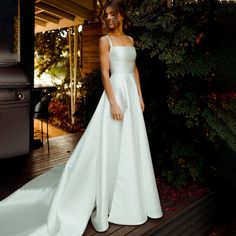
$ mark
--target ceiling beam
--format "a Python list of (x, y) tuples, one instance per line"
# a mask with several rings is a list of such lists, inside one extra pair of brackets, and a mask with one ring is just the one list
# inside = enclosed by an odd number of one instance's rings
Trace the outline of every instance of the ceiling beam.
[(62, 10), (60, 10), (52, 6), (42, 2), (38, 2), (40, 3), (36, 3), (36, 7), (41, 9), (45, 11), (58, 16), (66, 19), (72, 21), (74, 21), (74, 17), (73, 15), (66, 12)]
[(35, 7), (35, 13), (39, 13), (44, 11), (43, 10), (39, 8)]
[(82, 17), (87, 20), (92, 19), (92, 17), (94, 12), (82, 6), (77, 3), (67, 0), (41, 0), (42, 2), (64, 11), (65, 11), (75, 16), (79, 16)]
[(41, 14), (37, 14), (34, 16), (40, 19), (43, 20), (57, 24), (59, 24), (59, 19), (43, 13), (39, 13)]
[(81, 19), (77, 17), (76, 17), (74, 21), (74, 22), (68, 20), (64, 18), (65, 19), (61, 19), (57, 25), (53, 23), (49, 22), (46, 24), (46, 28), (44, 25), (44, 27), (36, 24), (35, 27), (35, 33), (43, 32), (46, 31), (55, 30), (61, 28), (61, 29), (67, 27), (77, 25), (84, 24), (84, 23), (83, 19)]
[(70, 1), (78, 4), (82, 6), (83, 7), (84, 7), (92, 11), (94, 11), (96, 4), (96, 0), (70, 0)]
[(39, 19), (35, 18), (35, 24), (39, 25), (43, 27), (46, 27), (47, 24), (48, 23), (44, 21)]

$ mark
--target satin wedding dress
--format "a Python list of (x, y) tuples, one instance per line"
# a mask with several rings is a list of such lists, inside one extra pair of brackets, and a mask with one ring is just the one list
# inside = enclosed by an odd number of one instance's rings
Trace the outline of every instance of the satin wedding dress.
[(144, 223), (148, 217), (157, 218), (162, 217), (162, 212), (152, 164), (145, 126), (139, 100), (134, 74), (134, 67), (136, 52), (134, 46), (112, 46), (111, 39), (107, 35), (110, 45), (110, 79), (115, 96), (124, 114), (124, 121), (117, 121), (111, 118), (109, 101), (104, 91), (102, 95), (96, 110), (87, 128), (66, 164), (57, 166), (32, 180), (5, 199), (0, 202), (0, 236), (79, 236), (83, 234), (90, 218), (94, 228), (98, 231), (108, 230), (109, 222), (125, 225), (138, 225)]

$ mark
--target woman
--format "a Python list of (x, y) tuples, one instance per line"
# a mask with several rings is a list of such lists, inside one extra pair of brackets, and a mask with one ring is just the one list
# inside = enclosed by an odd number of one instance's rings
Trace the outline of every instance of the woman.
[(109, 222), (117, 224), (136, 225), (144, 223), (148, 217), (155, 218), (161, 217), (162, 213), (155, 179), (142, 112), (144, 108), (138, 72), (135, 62), (136, 54), (132, 38), (125, 35), (124, 31), (129, 23), (121, 2), (115, 0), (105, 6), (105, 20), (109, 33), (99, 39), (99, 51), (102, 79), (104, 87), (104, 91), (94, 114), (85, 132), (65, 166), (58, 166), (31, 181), (0, 203), (0, 222), (1, 236), (77, 236), (82, 235), (90, 218), (95, 229), (100, 232), (108, 230)]

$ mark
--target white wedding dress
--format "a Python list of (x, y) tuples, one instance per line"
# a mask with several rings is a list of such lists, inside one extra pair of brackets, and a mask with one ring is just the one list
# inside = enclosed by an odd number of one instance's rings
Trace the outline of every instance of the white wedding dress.
[(109, 222), (125, 225), (136, 225), (144, 223), (148, 217), (157, 218), (162, 217), (162, 212), (152, 164), (143, 116), (140, 105), (134, 74), (134, 66), (136, 55), (135, 47), (129, 46), (112, 46), (111, 38), (107, 37), (110, 44), (110, 79), (115, 96), (124, 114), (124, 121), (117, 121), (111, 118), (109, 101), (104, 91), (102, 95), (96, 110), (86, 130), (66, 164), (56, 166), (50, 170), (34, 179), (0, 202), (0, 236), (82, 236), (90, 217), (94, 228), (98, 231), (108, 230)]

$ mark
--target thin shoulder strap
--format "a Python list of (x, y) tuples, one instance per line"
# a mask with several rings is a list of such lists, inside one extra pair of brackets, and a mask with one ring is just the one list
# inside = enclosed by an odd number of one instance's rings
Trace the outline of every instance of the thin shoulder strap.
[(134, 41), (133, 41), (132, 37), (128, 36), (128, 37), (130, 40), (132, 44), (133, 45), (134, 45)]
[(106, 35), (108, 39), (110, 46), (111, 48), (112, 46), (112, 42), (110, 37), (108, 36), (110, 35)]

